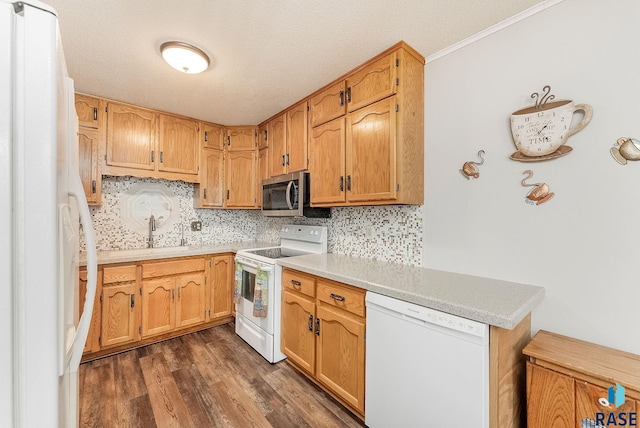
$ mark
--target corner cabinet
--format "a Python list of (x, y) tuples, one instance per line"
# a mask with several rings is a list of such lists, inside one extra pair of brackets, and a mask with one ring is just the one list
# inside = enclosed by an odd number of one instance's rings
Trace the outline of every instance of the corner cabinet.
[(424, 199), (423, 183), (424, 169), (424, 58), (407, 45), (401, 42), (350, 73), (341, 81), (332, 84), (312, 97), (309, 103), (312, 129), (309, 138), (309, 147), (311, 190), (311, 203), (315, 206), (334, 206), (400, 204), (422, 204)]
[[(588, 428), (604, 426), (637, 426), (640, 407), (640, 356), (549, 332), (541, 330), (522, 351), (529, 358), (526, 364), (527, 382), (527, 420), (529, 428), (549, 427), (560, 428)], [(621, 394), (616, 384), (625, 388), (618, 406), (609, 402), (609, 388), (614, 394)]]
[(282, 279), (283, 292), (282, 299), (282, 351), (288, 358), (289, 363), (323, 388), (360, 417), (364, 418), (365, 364), (365, 291), (351, 286), (285, 268)]
[(195, 184), (194, 199), (194, 208), (258, 208), (256, 181), (258, 156), (256, 150), (256, 142), (257, 128), (248, 126), (229, 128), (223, 128), (217, 125), (202, 123), (201, 128), (205, 130), (201, 139), (201, 154), (200, 183)]

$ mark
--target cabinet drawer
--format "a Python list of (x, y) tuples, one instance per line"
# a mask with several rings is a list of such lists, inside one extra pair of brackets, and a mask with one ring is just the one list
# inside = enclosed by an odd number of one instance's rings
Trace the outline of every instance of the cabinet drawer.
[(284, 270), (282, 276), (282, 283), (283, 287), (289, 289), (294, 290), (311, 297), (315, 297), (315, 278), (311, 276), (295, 271), (289, 270)]
[(134, 281), (136, 280), (136, 265), (130, 265), (128, 266), (105, 267), (103, 270), (103, 285), (115, 283)]
[(195, 259), (179, 260), (163, 262), (147, 263), (142, 264), (142, 279), (173, 275), (183, 273), (200, 271), (204, 271), (204, 258), (197, 258)]
[(365, 291), (331, 282), (322, 279), (318, 279), (317, 284), (317, 299), (332, 306), (343, 309), (356, 315), (363, 317), (365, 316)]

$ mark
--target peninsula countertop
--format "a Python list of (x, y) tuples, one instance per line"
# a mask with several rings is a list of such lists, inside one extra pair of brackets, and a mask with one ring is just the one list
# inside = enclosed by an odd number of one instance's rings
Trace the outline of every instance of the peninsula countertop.
[(365, 289), (377, 293), (498, 327), (512, 329), (544, 298), (545, 292), (543, 287), (444, 271), (328, 253), (279, 259), (277, 263), (283, 266)]

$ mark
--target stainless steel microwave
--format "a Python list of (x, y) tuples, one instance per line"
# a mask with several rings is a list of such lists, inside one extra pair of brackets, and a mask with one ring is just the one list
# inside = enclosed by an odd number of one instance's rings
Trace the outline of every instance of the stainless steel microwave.
[(318, 208), (310, 206), (310, 185), (309, 173), (305, 172), (297, 172), (278, 176), (263, 180), (262, 189), (262, 212), (265, 216), (284, 217), (301, 217), (324, 218), (330, 217), (330, 208)]

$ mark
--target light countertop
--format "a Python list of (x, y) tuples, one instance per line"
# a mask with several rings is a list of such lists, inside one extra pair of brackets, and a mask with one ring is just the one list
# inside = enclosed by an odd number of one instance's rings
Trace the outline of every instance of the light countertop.
[(424, 268), (335, 254), (318, 254), (279, 259), (278, 263), (283, 266), (355, 286), (377, 293), (498, 327), (512, 329), (544, 298), (545, 292), (543, 287)]
[[(502, 328), (512, 329), (544, 298), (545, 292), (543, 287), (481, 277), (336, 254), (316, 254), (279, 259), (277, 263), (283, 266), (365, 289), (370, 291)], [(259, 241), (245, 241), (195, 247), (177, 247), (146, 249), (106, 251), (98, 251), (98, 261), (99, 265), (233, 252), (243, 249), (271, 247), (279, 244)], [(80, 265), (86, 264), (83, 253), (80, 258)]]

